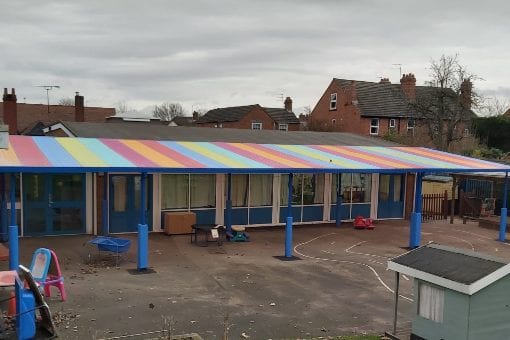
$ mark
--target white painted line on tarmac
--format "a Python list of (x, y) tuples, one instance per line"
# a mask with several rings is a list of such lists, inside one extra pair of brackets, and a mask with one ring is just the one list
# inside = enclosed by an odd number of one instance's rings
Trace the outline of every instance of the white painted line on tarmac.
[[(294, 247), (294, 252), (299, 255), (306, 258), (330, 262), (343, 263), (356, 265), (365, 267), (372, 271), (375, 276), (382, 286), (392, 293), (394, 292), (382, 279), (377, 272), (373, 267), (365, 263), (345, 260), (330, 259), (324, 258), (320, 258), (304, 254), (297, 249), (302, 246), (303, 246), (312, 242), (320, 238), (335, 234), (337, 233), (328, 233), (330, 234), (321, 235), (311, 239), (309, 241), (303, 242), (299, 244)], [(412, 303), (414, 300), (408, 297), (399, 294), (399, 298), (400, 297)]]

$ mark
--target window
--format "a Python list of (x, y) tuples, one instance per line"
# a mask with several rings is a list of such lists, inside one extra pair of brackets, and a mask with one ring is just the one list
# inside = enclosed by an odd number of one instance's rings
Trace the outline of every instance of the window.
[(273, 176), (264, 174), (254, 174), (250, 176), (250, 207), (268, 206), (272, 206)]
[(444, 290), (430, 285), (422, 282), (420, 282), (419, 285), (418, 308), (418, 314), (422, 317), (439, 323), (443, 323), (444, 296)]
[(390, 130), (391, 128), (395, 128), (396, 126), (396, 119), (390, 119), (389, 122), (389, 126)]
[(279, 124), (279, 130), (282, 131), (288, 131), (288, 124)]
[[(371, 174), (358, 173), (352, 174), (347, 174), (343, 173), (341, 176), (341, 183), (340, 194), (342, 198), (342, 203), (370, 203), (371, 199)], [(337, 199), (337, 185), (338, 175), (334, 175), (333, 177), (331, 194), (332, 204), (336, 203)]]
[(470, 132), (468, 128), (465, 128), (463, 134), (466, 138), (467, 137), (470, 136)]
[(378, 135), (379, 133), (379, 119), (377, 118), (373, 118), (372, 120), (371, 118), (370, 129), (370, 135)]
[[(301, 174), (303, 175), (295, 174), (293, 180), (292, 205), (306, 205), (323, 204), (324, 198), (324, 174)], [(288, 175), (282, 175), (281, 180), (281, 198), (280, 202), (282, 206), (286, 206), (288, 197)]]
[(190, 208), (208, 208), (215, 207), (215, 203), (216, 183), (215, 175), (203, 174), (196, 174), (190, 175)]
[(251, 128), (253, 129), (251, 130), (262, 130), (262, 123), (258, 122), (252, 122)]
[[(245, 174), (234, 174), (231, 178), (231, 199), (233, 207), (248, 207), (248, 191), (249, 175)], [(227, 186), (224, 193), (227, 193), (228, 188)]]
[(337, 93), (332, 93), (330, 96), (330, 110), (336, 110), (337, 106)]
[(410, 131), (414, 133), (415, 124), (415, 120), (413, 118), (409, 118), (411, 119), (408, 119), (407, 126), (407, 131), (410, 132)]

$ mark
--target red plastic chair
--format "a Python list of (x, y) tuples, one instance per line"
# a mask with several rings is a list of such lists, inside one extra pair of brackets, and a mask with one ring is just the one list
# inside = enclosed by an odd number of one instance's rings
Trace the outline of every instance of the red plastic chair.
[(43, 285), (44, 287), (44, 295), (47, 297), (51, 297), (50, 287), (53, 286), (57, 288), (60, 292), (61, 297), (62, 301), (66, 301), (67, 296), (64, 285), (64, 279), (60, 267), (57, 255), (53, 250), (50, 250), (52, 259), (49, 271), (46, 280)]

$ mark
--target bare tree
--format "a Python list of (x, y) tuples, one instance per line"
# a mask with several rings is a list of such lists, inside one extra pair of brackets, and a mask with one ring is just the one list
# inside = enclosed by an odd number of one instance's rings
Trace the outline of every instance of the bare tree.
[(116, 105), (116, 114), (119, 115), (119, 114), (121, 115), (126, 113), (131, 110), (130, 109), (126, 103), (125, 101), (118, 101)]
[(164, 121), (170, 121), (174, 118), (178, 116), (184, 116), (185, 112), (181, 104), (177, 103), (171, 103), (167, 102), (160, 105), (157, 105), (154, 107), (153, 114), (154, 117), (159, 118)]
[(510, 109), (510, 101), (506, 98), (490, 97), (484, 99), (481, 105), (480, 112), (482, 116), (489, 117), (493, 117), (502, 115)]
[(417, 114), (418, 124), (425, 127), (428, 135), (437, 149), (444, 150), (448, 150), (452, 142), (460, 140), (465, 137), (464, 131), (464, 127), (468, 127), (472, 118), (476, 117), (470, 107), (476, 106), (481, 98), (472, 90), (473, 86), (473, 81), (480, 79), (472, 74), (468, 73), (465, 67), (461, 65), (458, 59), (458, 55), (448, 56), (443, 55), (439, 60), (432, 60), (430, 68), (430, 75), (431, 79), (428, 83), (429, 87), (416, 92), (416, 100), (410, 102), (411, 109)]
[(75, 104), (75, 100), (69, 97), (63, 97), (58, 101), (58, 105), (67, 106), (74, 106)]

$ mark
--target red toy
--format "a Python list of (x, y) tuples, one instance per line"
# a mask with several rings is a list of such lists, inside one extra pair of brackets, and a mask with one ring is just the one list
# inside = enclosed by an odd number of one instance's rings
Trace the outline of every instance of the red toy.
[(371, 230), (375, 228), (375, 227), (373, 224), (373, 220), (370, 218), (365, 218), (362, 216), (356, 216), (353, 222), (354, 228), (359, 229), (367, 229)]

